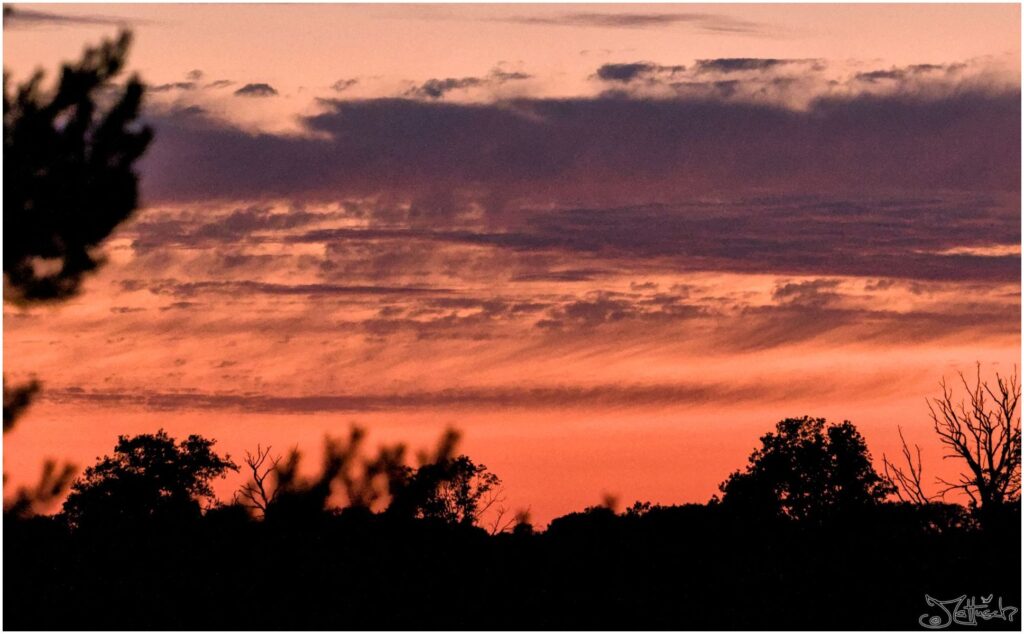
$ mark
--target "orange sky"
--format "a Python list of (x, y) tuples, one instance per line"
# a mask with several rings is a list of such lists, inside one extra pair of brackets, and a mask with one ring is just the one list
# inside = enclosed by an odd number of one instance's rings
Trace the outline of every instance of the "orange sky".
[(16, 77), (76, 56), (83, 46), (127, 23), (137, 34), (131, 65), (151, 85), (146, 112), (157, 138), (141, 169), (144, 208), (105, 245), (110, 263), (86, 283), (83, 295), (58, 307), (4, 308), (4, 372), (16, 380), (36, 373), (46, 384), (41, 399), (4, 442), (8, 487), (33, 479), (45, 456), (85, 463), (110, 450), (118, 434), (166, 429), (174, 434), (203, 433), (236, 457), (259, 443), (317, 451), (324, 433), (343, 434), (352, 422), (370, 429), (370, 443), (400, 440), (425, 448), (450, 424), (464, 431), (464, 450), (504, 478), (510, 507), (528, 507), (538, 523), (615, 495), (624, 503), (705, 501), (780, 418), (807, 414), (854, 421), (877, 458), (897, 450), (897, 424), (924, 447), (927, 470), (945, 468), (929, 432), (925, 399), (958, 370), (1008, 371), (1020, 358), (1019, 5), (349, 5), (19, 5), (4, 29), (4, 64)]

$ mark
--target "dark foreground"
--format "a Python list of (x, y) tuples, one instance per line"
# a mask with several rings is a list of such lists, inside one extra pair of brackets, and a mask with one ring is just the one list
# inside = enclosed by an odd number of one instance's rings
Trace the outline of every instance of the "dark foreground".
[[(949, 620), (942, 606), (926, 605), (926, 595), (942, 601), (966, 595), (980, 603), (991, 596), (992, 608), (1021, 605), (1020, 511), (996, 528), (971, 528), (953, 508), (885, 504), (871, 511), (812, 524), (744, 518), (715, 505), (668, 507), (617, 515), (604, 507), (559, 518), (542, 534), (520, 525), (515, 532), (490, 536), (480, 529), (421, 520), (399, 520), (358, 510), (285, 522), (253, 521), (235, 506), (171, 526), (68, 532), (56, 519), (4, 519), (4, 629), (919, 629), (922, 615), (937, 617), (939, 626)], [(1020, 614), (1006, 608), (1001, 614), (1013, 621), (976, 617), (978, 629), (1020, 629)]]

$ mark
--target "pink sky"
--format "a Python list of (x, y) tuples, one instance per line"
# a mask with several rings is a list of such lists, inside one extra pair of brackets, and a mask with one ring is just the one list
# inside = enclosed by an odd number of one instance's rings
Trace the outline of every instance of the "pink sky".
[[(112, 447), (118, 434), (166, 429), (173, 434), (202, 433), (236, 457), (260, 442), (284, 451), (295, 444), (316, 457), (324, 434), (343, 435), (351, 423), (368, 427), (370, 443), (401, 440), (425, 448), (449, 425), (464, 431), (462, 450), (503, 477), (510, 507), (528, 508), (537, 523), (600, 501), (603, 494), (667, 504), (705, 501), (779, 419), (807, 414), (854, 421), (877, 459), (898, 448), (897, 424), (925, 449), (926, 470), (949, 469), (930, 433), (925, 399), (958, 370), (1010, 371), (1020, 357), (1020, 22), (1018, 5), (19, 5), (4, 29), (4, 65), (19, 79), (38, 66), (50, 69), (126, 22), (137, 35), (130, 65), (150, 84), (146, 116), (157, 136), (141, 170), (144, 207), (106, 243), (109, 262), (75, 299), (55, 307), (4, 307), (4, 372), (14, 380), (35, 374), (45, 383), (41, 399), (3, 442), (8, 488), (33, 479), (46, 456), (87, 464)], [(226, 498), (241, 480), (233, 477), (220, 488)]]

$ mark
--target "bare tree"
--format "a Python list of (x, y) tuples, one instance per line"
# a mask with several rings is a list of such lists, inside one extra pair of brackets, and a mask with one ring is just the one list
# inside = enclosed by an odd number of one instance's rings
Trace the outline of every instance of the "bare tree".
[(1018, 408), (1021, 392), (1017, 367), (1008, 378), (996, 374), (995, 384), (981, 380), (980, 362), (972, 385), (963, 373), (959, 373), (960, 382), (967, 396), (955, 401), (954, 390), (942, 380), (943, 397), (930, 400), (929, 408), (935, 431), (948, 452), (944, 457), (964, 461), (966, 468), (955, 482), (937, 479), (945, 488), (939, 493), (943, 496), (950, 491), (961, 491), (969, 497), (973, 508), (988, 509), (1019, 500), (1021, 480), (1021, 429)]
[(919, 445), (914, 445), (914, 452), (912, 453), (902, 433), (902, 428), (898, 427), (904, 461), (907, 465), (905, 470), (892, 462), (883, 453), (884, 477), (894, 489), (897, 496), (901, 501), (919, 504), (930, 504), (934, 498), (925, 494), (922, 484), (922, 469), (921, 450)]
[(245, 463), (249, 468), (252, 474), (252, 480), (243, 485), (238, 493), (243, 505), (259, 511), (265, 517), (268, 508), (277, 495), (278, 487), (274, 486), (269, 492), (266, 481), (269, 476), (276, 473), (281, 456), (270, 457), (271, 445), (264, 450), (258, 444), (256, 454), (246, 451)]

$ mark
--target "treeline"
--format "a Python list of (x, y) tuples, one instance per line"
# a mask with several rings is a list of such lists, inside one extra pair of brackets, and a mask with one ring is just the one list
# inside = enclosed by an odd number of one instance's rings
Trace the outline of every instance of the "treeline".
[[(730, 475), (709, 504), (661, 507), (638, 502), (622, 513), (602, 505), (555, 519), (544, 531), (534, 529), (522, 514), (503, 524), (482, 521), (499, 514), (501, 479), (457, 451), (457, 435), (447, 433), (433, 452), (422, 452), (410, 467), (403, 446), (392, 446), (364, 456), (362, 431), (327, 443), (318, 476), (299, 476), (300, 454), (277, 456), (263, 447), (245, 457), (242, 467), (216, 453), (213, 442), (196, 435), (179, 442), (163, 433), (121, 438), (114, 450), (76, 480), (59, 515), (32, 515), (31, 502), (8, 506), (4, 521), (5, 627), (12, 629), (791, 629), (906, 629), (944, 613), (925, 598), (989, 597), (994, 609), (977, 618), (983, 627), (1019, 629), (1020, 581), (1020, 503), (1012, 497), (987, 510), (929, 501), (892, 501), (898, 482), (875, 471), (863, 440), (852, 424), (805, 418), (783, 420), (765, 437), (745, 468)], [(252, 478), (230, 502), (214, 502), (209, 484), (228, 471), (245, 468)]]

